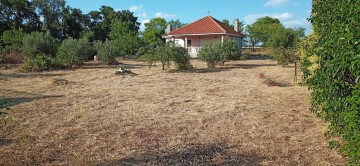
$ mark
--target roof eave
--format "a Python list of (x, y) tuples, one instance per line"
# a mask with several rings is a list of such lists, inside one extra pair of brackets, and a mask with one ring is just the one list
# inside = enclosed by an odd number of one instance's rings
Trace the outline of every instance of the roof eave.
[(173, 35), (165, 34), (161, 37), (164, 38), (170, 38), (175, 37), (190, 36), (199, 36), (214, 35), (228, 35), (240, 37), (242, 37), (244, 36), (239, 34), (239, 35), (228, 33), (203, 33), (201, 34), (175, 34)]

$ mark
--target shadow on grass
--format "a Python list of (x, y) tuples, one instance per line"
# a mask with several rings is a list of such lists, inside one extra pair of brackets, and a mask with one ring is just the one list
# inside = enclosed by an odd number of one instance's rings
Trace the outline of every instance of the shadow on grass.
[(149, 65), (143, 64), (127, 64), (121, 63), (117, 65), (109, 65), (97, 62), (89, 62), (91, 63), (86, 63), (81, 66), (81, 69), (111, 69), (118, 68), (133, 69), (138, 68), (149, 67)]
[(267, 55), (258, 54), (256, 55), (248, 55), (248, 60), (273, 60), (273, 58), (272, 57)]
[(172, 165), (182, 165), (186, 166), (191, 165), (258, 165), (267, 158), (259, 156), (251, 156), (247, 155), (237, 154), (230, 152), (230, 146), (223, 144), (196, 144), (194, 145), (190, 145), (186, 147), (182, 148), (171, 148), (168, 150), (161, 152), (153, 151), (155, 152), (147, 152), (140, 154), (131, 156), (123, 159), (115, 160), (99, 164), (97, 165), (101, 166), (124, 165), (159, 165), (163, 166)]
[(22, 103), (26, 103), (31, 102), (34, 100), (42, 99), (55, 98), (59, 98), (64, 96), (62, 95), (39, 95), (31, 93), (26, 92), (22, 92), (13, 90), (10, 90), (0, 89), (0, 91), (5, 92), (7, 92), (7, 94), (11, 94), (13, 96), (22, 96), (20, 97), (10, 98), (6, 98), (0, 99), (0, 103), (5, 103), (2, 105), (1, 106), (5, 108), (7, 107), (11, 107)]
[(13, 140), (10, 139), (0, 138), (0, 147), (3, 146), (9, 145), (9, 144), (13, 143)]
[(48, 77), (61, 76), (64, 74), (58, 74), (42, 73), (13, 73), (9, 74), (5, 73), (1, 73), (0, 76), (0, 78), (20, 78), (37, 77)]
[(185, 70), (173, 69), (168, 71), (168, 73), (214, 73), (228, 71), (231, 69), (225, 68), (202, 68), (200, 69), (193, 69)]
[(247, 69), (251, 69), (259, 67), (268, 66), (278, 66), (275, 64), (227, 64), (229, 65), (225, 65), (224, 68), (229, 68), (231, 69), (236, 68)]

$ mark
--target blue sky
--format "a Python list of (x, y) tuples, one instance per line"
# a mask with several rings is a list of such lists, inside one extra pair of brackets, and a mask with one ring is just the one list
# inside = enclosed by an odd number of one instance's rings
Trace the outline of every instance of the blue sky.
[(251, 24), (258, 18), (266, 16), (277, 18), (287, 27), (303, 27), (307, 29), (308, 34), (311, 30), (311, 24), (306, 20), (310, 15), (312, 0), (231, 0), (183, 0), (179, 1), (171, 0), (89, 0), (85, 1), (81, 0), (67, 0), (67, 4), (72, 7), (79, 8), (85, 13), (87, 13), (92, 10), (98, 10), (103, 5), (109, 6), (117, 10), (129, 10), (135, 13), (134, 14), (142, 24), (141, 29), (144, 29), (143, 23), (147, 22), (154, 17), (161, 17), (166, 19), (167, 21), (173, 19), (178, 19), (182, 22), (186, 23), (190, 23), (208, 15), (209, 10), (211, 16), (219, 20), (227, 19), (232, 23), (234, 19), (238, 18), (246, 24)]

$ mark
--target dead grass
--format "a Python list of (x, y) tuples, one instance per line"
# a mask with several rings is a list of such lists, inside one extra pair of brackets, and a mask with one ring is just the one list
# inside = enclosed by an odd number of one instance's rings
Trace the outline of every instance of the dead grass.
[[(263, 83), (264, 79), (258, 77), (261, 73), (275, 81), (292, 83), (293, 69), (280, 67), (270, 60), (254, 60), (231, 62), (215, 70), (207, 70), (204, 63), (192, 60), (195, 70), (183, 72), (174, 72), (162, 71), (160, 65), (150, 68), (142, 62), (128, 60), (116, 67), (92, 64), (80, 69), (69, 71), (57, 71), (40, 73), (17, 74), (13, 69), (1, 71), (0, 79), (2, 97), (11, 99), (15, 117), (19, 120), (20, 124), (12, 134), (0, 143), (0, 165), (203, 165), (345, 165), (345, 159), (335, 151), (327, 149), (327, 141), (323, 134), (327, 125), (309, 111), (308, 88), (294, 85), (286, 87), (268, 86)], [(118, 67), (129, 69), (139, 75), (133, 76), (118, 76), (114, 74)], [(71, 83), (54, 86), (51, 80), (63, 79)]]

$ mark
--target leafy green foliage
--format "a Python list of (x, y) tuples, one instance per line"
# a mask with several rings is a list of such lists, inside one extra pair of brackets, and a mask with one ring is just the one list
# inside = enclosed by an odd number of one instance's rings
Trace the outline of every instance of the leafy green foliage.
[(22, 41), (22, 43), (21, 52), (25, 59), (25, 60), (34, 58), (37, 55), (41, 55), (54, 57), (56, 55), (57, 49), (59, 45), (59, 41), (55, 39), (51, 36), (49, 32), (44, 33), (38, 32), (33, 32), (30, 34), (25, 35)]
[(319, 68), (319, 63), (318, 65), (319, 60), (318, 56), (316, 54), (317, 49), (315, 46), (315, 45), (319, 39), (319, 36), (315, 33), (313, 31), (313, 33), (309, 35), (301, 41), (299, 46), (300, 60), (301, 69), (304, 75), (304, 79), (312, 77), (317, 69)]
[(148, 44), (156, 43), (160, 41), (163, 41), (162, 36), (165, 32), (166, 27), (166, 23), (165, 19), (161, 18), (154, 18), (149, 21), (151, 22), (145, 23), (145, 30), (143, 34), (144, 38), (144, 41)]
[(105, 42), (97, 41), (94, 46), (95, 46), (99, 60), (105, 63), (111, 64), (115, 62), (116, 62), (115, 57), (118, 56), (120, 51), (118, 46), (116, 45), (116, 41), (110, 40), (106, 40)]
[(58, 63), (57, 63), (55, 58), (47, 56), (42, 55), (38, 55), (32, 58), (27, 60), (24, 65), (22, 69), (23, 71), (28, 72), (28, 71), (39, 72), (51, 70), (59, 67)]
[(220, 51), (221, 52), (219, 48), (221, 47), (221, 44), (219, 43), (214, 44), (209, 42), (207, 43), (205, 43), (201, 49), (198, 54), (198, 58), (203, 61), (207, 63), (208, 68), (214, 68), (216, 65), (217, 64), (226, 60), (223, 56), (222, 58)]
[(251, 34), (250, 38), (251, 36), (254, 40), (255, 38), (254, 39), (255, 35), (257, 40), (258, 39), (260, 40), (257, 42), (262, 42), (264, 46), (267, 46), (268, 39), (272, 36), (279, 30), (283, 28), (283, 27), (279, 20), (275, 18), (273, 18), (266, 16), (267, 17), (260, 18), (250, 26), (250, 30), (248, 27), (248, 29)]
[(238, 60), (240, 57), (240, 53), (238, 50), (237, 42), (228, 38), (223, 39), (223, 43), (219, 42), (215, 43), (205, 43), (205, 44), (201, 49), (198, 54), (198, 58), (203, 61), (207, 63), (208, 68), (213, 68), (218, 64), (224, 64), (226, 61), (231, 60)]
[(8, 51), (12, 51), (12, 50), (16, 51), (20, 51), (20, 46), (21, 48), (23, 37), (24, 39), (25, 34), (21, 28), (17, 29), (14, 29), (6, 31), (2, 34), (2, 38), (1, 39), (4, 45), (5, 45), (5, 49)]
[(218, 49), (220, 49), (220, 54), (224, 62), (228, 60), (238, 60), (240, 58), (240, 54), (238, 50), (238, 46), (236, 41), (234, 40), (228, 39), (230, 38), (225, 38), (220, 46), (222, 46)]
[(21, 28), (22, 29), (26, 32), (30, 32), (40, 30), (41, 26), (41, 22), (38, 16), (35, 11), (35, 9), (32, 2), (31, 2), (27, 0), (1, 0), (0, 3), (0, 18), (1, 22), (0, 27), (0, 34), (3, 34), (3, 32), (8, 30)]
[(171, 25), (173, 30), (180, 28), (186, 25), (187, 24), (183, 23), (178, 19), (174, 20), (171, 20), (166, 23)]
[(109, 37), (110, 35), (111, 40), (114, 40), (119, 48), (120, 54), (124, 56), (130, 54), (134, 54), (136, 49), (138, 49), (139, 45), (139, 41), (137, 33), (135, 32), (131, 29), (131, 25), (124, 23), (125, 22), (115, 21), (111, 26), (111, 31)]
[(87, 59), (92, 55), (94, 51), (91, 46), (87, 40), (88, 39), (74, 39), (70, 38), (63, 41), (61, 45), (58, 50), (56, 57), (58, 63), (63, 66), (67, 68), (71, 67), (75, 64), (79, 66), (83, 63), (83, 61)]
[(281, 28), (268, 39), (268, 45), (273, 51), (275, 53), (274, 58), (278, 63), (284, 66), (294, 62), (298, 60), (299, 59), (299, 55), (297, 51), (298, 49), (297, 47), (301, 40), (304, 36), (304, 29), (302, 28), (295, 29), (289, 28)]
[(185, 48), (175, 45), (175, 43), (170, 41), (164, 44), (161, 42), (155, 43), (147, 47), (145, 47), (144, 54), (141, 59), (146, 60), (149, 64), (153, 64), (153, 63), (158, 61), (162, 63), (162, 69), (165, 70), (165, 66), (169, 66), (171, 61), (175, 62), (178, 69), (182, 69), (183, 70), (188, 69), (193, 67), (190, 63), (190, 56)]
[[(360, 24), (359, 20), (360, 10), (360, 1), (356, 0), (337, 1), (329, 0), (317, 0), (313, 2), (313, 13), (311, 19), (315, 32), (319, 37), (313, 50), (318, 59), (319, 66), (311, 77), (307, 77), (306, 83), (313, 91), (311, 96), (312, 104), (311, 109), (330, 123), (328, 136), (339, 135), (345, 142), (339, 147), (348, 157), (350, 164), (355, 165), (360, 164)], [(311, 51), (309, 54), (313, 54)]]

